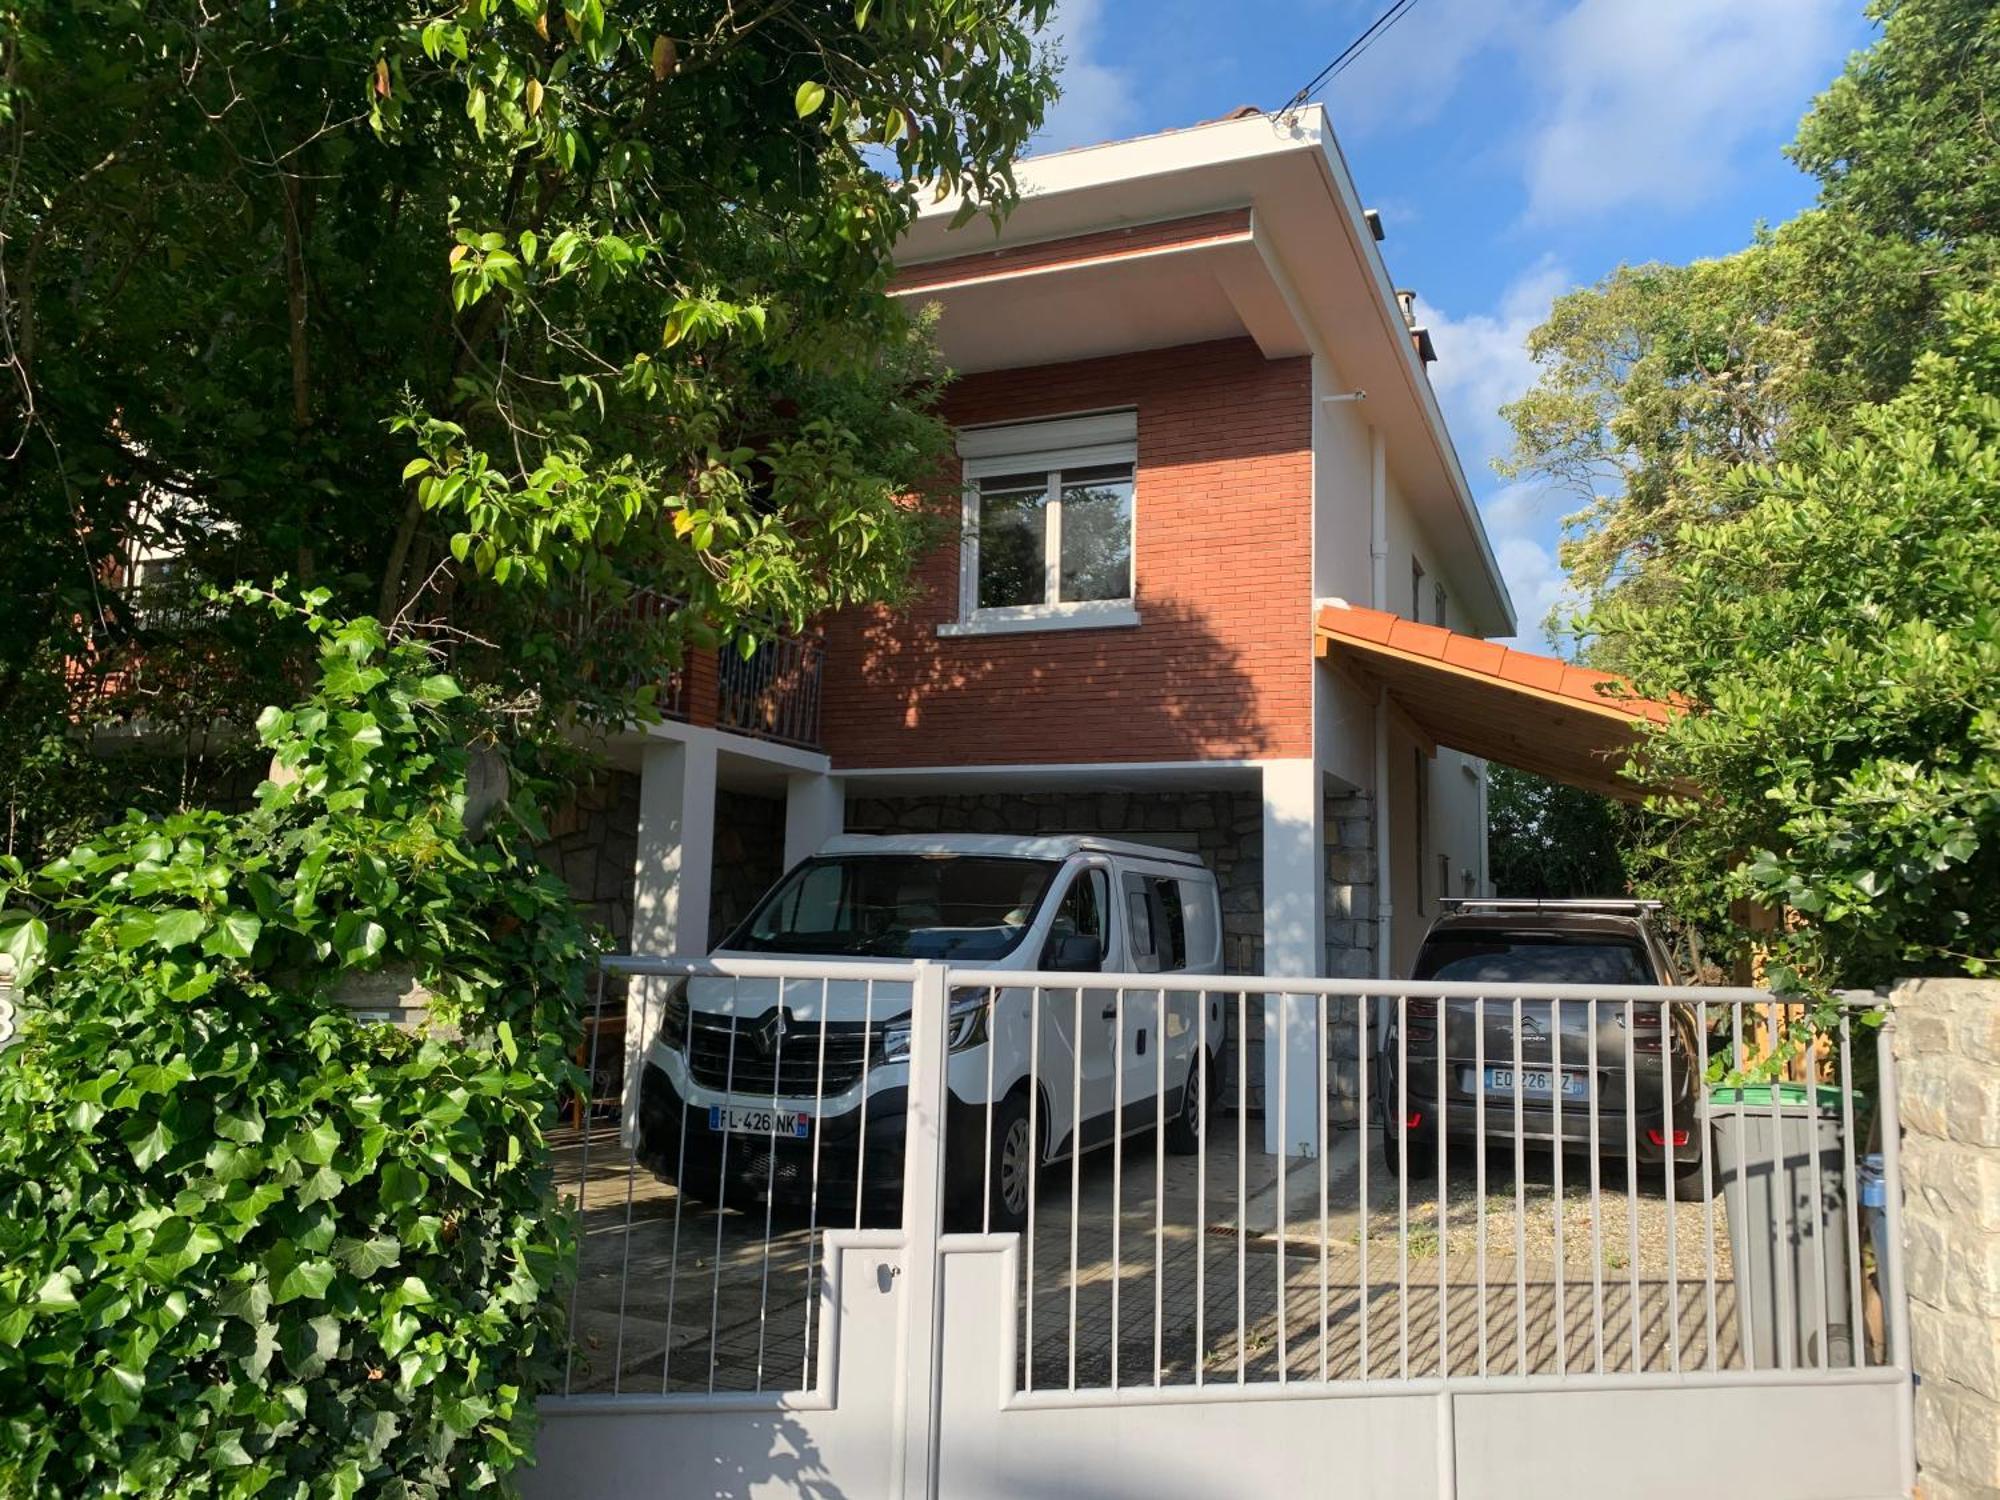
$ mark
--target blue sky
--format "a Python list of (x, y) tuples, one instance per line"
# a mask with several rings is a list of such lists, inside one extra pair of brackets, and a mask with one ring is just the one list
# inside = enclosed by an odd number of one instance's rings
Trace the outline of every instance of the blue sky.
[[(1418, 290), (1440, 355), (1432, 373), (1515, 601), (1523, 645), (1542, 646), (1542, 618), (1562, 597), (1554, 553), (1562, 518), (1580, 499), (1500, 481), (1488, 463), (1508, 442), (1496, 409), (1532, 383), (1522, 341), (1559, 291), (1598, 279), (1622, 262), (1683, 261), (1740, 248), (1758, 221), (1780, 222), (1811, 201), (1812, 184), (1780, 154), (1802, 113), (1851, 52), (1873, 38), (1858, 0), (1421, 0), (1322, 93), (1364, 200), (1381, 211), (1389, 234), (1383, 248), (1398, 284)], [(1066, 89), (1041, 143), (1044, 149), (1091, 143), (1211, 119), (1241, 104), (1278, 107), (1360, 32), (1388, 0), (1057, 0)]]

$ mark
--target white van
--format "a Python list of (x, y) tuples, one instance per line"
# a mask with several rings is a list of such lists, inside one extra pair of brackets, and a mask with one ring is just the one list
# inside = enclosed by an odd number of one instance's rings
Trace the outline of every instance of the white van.
[[(1191, 853), (1091, 837), (839, 836), (787, 874), (713, 956), (804, 959), (827, 965), (933, 958), (966, 967), (1087, 973), (1219, 972), (1221, 925), (1216, 880)], [(804, 1198), (817, 1186), (828, 1203), (892, 1205), (900, 1194), (907, 1090), (910, 990), (908, 983), (699, 977), (674, 983), (640, 1083), (639, 1155), (652, 1169), (698, 1199)], [(1025, 987), (954, 989), (949, 1010), (947, 1193), (954, 1224), (1003, 1230), (1024, 1225), (1035, 1168), (1166, 1122), (1166, 1147), (1189, 1154), (1208, 1089), (1195, 1055), (1201, 996), (1109, 987)], [(1205, 1037), (1211, 1062), (1223, 1044), (1223, 1000), (1211, 994)]]

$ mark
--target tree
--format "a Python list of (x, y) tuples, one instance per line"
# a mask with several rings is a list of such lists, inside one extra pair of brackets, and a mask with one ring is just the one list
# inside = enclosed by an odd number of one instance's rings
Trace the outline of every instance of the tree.
[(1802, 440), (1788, 462), (1740, 466), (1717, 478), (1716, 506), (1729, 520), (1681, 527), (1662, 567), (1668, 587), (1653, 594), (1616, 590), (1589, 615), (1588, 628), (1615, 646), (1643, 694), (1686, 700), (1691, 710), (1650, 732), (1641, 757), (1650, 780), (1686, 789), (1655, 800), (1665, 820), (1637, 856), (1648, 886), (1682, 915), (1712, 929), (1728, 927), (1732, 902), (1745, 899), (1797, 914), (1774, 940), (1774, 979), (1811, 988), (1873, 984), (1912, 973), (1990, 972), (2000, 961), (2000, 645), (2000, 290), (1948, 303), (1942, 352), (1921, 356), (1908, 388), (1891, 401), (1854, 410), (1846, 437), (1823, 432)]
[(2000, 14), (1982, 0), (1879, 0), (1870, 11), (1884, 26), (1876, 46), (1856, 56), (1804, 119), (1789, 154), (1821, 182), (1818, 205), (1731, 256), (1684, 266), (1622, 267), (1600, 283), (1561, 297), (1528, 345), (1542, 371), (1534, 389), (1506, 410), (1517, 434), (1508, 473), (1550, 481), (1579, 496), (1562, 559), (1587, 601), (1621, 588), (1656, 591), (1674, 577), (1672, 554), (1685, 527), (1722, 518), (1737, 492), (1717, 480), (1735, 465), (1785, 459), (1823, 428), (1842, 433), (1857, 405), (1888, 400), (1904, 385), (1919, 353), (1939, 346), (1944, 306), (1953, 294), (1989, 283), (2000, 260), (2000, 159), (1993, 130), (1980, 128), (2000, 90)]
[(1619, 835), (1626, 817), (1611, 799), (1497, 763), (1489, 768), (1488, 859), (1496, 896), (1566, 898), (1617, 895), (1625, 890), (1626, 882), (1619, 850)]
[[(675, 656), (689, 641), (743, 643), (846, 601), (898, 598), (928, 531), (922, 505), (945, 439), (929, 407), (943, 373), (930, 342), (886, 293), (891, 247), (929, 194), (958, 193), (967, 215), (1007, 208), (1012, 165), (1053, 94), (1052, 60), (1034, 46), (1050, 0), (780, 0), (745, 11), (722, 3), (478, 0), (441, 10), (397, 0), (233, 6), (16, 0), (0, 40), (0, 119), (9, 163), (0, 208), (0, 334), (11, 544), (0, 556), (0, 720), (42, 752), (8, 778), (13, 847), (32, 853), (92, 787), (77, 729), (127, 719), (195, 735), (292, 698), (309, 673), (311, 642), (256, 610), (205, 601), (204, 585), (283, 577), (330, 592), (329, 610), (451, 643), (454, 669), (515, 740), (543, 741), (646, 711), (633, 668)], [(669, 609), (629, 609), (644, 593), (674, 601)]]

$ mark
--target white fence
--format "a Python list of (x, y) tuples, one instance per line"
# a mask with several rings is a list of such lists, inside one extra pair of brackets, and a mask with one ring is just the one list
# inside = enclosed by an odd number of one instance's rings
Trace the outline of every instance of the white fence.
[[(579, 1211), (582, 1245), (564, 1393), (548, 1401), (534, 1495), (679, 1495), (689, 1474), (713, 1495), (1312, 1494), (1467, 1496), (1729, 1493), (1813, 1497), (1906, 1495), (1910, 1480), (1908, 1344), (1902, 1314), (1893, 1056), (1852, 1014), (1822, 1043), (1818, 1084), (1717, 1091), (1705, 1082), (1787, 1020), (1761, 991), (1013, 972), (917, 965), (639, 960), (606, 963), (624, 1021), (591, 1028), (593, 1078), (625, 1070), (615, 1111), (562, 1133), (563, 1194)], [(1310, 1028), (1313, 1056), (1362, 1080), (1359, 1122), (1330, 1122), (1322, 1085), (1311, 1154), (1271, 1157), (1243, 1102), (1209, 1105), (1224, 1043), (1266, 999), (1278, 1030)], [(1872, 1111), (1888, 1188), (1881, 1226), (1864, 1217), (1860, 1184)], [(1270, 1101), (1285, 1118), (1293, 1075), (1280, 1069)]]

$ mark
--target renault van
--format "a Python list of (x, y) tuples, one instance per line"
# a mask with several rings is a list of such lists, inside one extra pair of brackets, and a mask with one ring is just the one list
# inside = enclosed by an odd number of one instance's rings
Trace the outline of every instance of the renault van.
[(825, 965), (826, 978), (782, 980), (701, 976), (673, 982), (642, 1074), (638, 1146), (642, 1161), (693, 1199), (803, 1201), (816, 1191), (835, 1222), (891, 1220), (900, 1195), (908, 1082), (910, 984), (839, 977), (843, 965), (931, 958), (968, 968), (1055, 972), (1016, 987), (954, 987), (948, 1002), (947, 1204), (954, 1226), (1019, 1229), (1040, 1168), (1164, 1123), (1168, 1150), (1194, 1152), (1211, 1063), (1224, 1036), (1222, 998), (1092, 984), (1090, 974), (1219, 971), (1221, 928), (1216, 880), (1190, 853), (1092, 837), (840, 836), (786, 874), (713, 957), (799, 959)]

